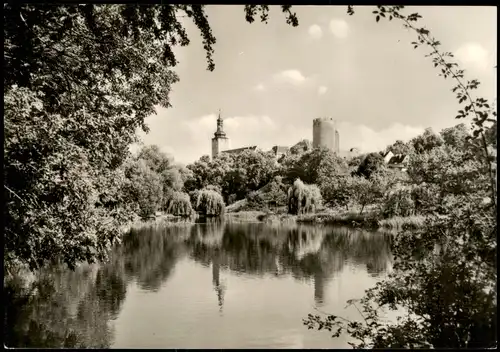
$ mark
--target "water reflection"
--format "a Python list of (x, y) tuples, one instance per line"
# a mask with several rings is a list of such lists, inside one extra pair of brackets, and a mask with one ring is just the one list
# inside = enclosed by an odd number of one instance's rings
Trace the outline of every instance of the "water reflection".
[[(58, 269), (46, 270), (29, 280), (20, 275), (5, 281), (4, 300), (6, 306), (5, 329), (7, 346), (18, 347), (78, 347), (105, 348), (113, 345), (114, 327), (110, 323), (119, 316), (131, 284), (146, 292), (158, 293), (172, 277), (181, 260), (188, 260), (211, 271), (212, 286), (219, 314), (223, 314), (225, 296), (231, 288), (223, 278), (230, 273), (259, 280), (279, 280), (287, 278), (302, 282), (312, 282), (311, 296), (318, 307), (329, 303), (324, 291), (328, 283), (348, 265), (359, 268), (375, 277), (386, 271), (391, 262), (388, 236), (380, 233), (370, 233), (344, 228), (315, 227), (311, 226), (223, 223), (218, 220), (202, 224), (184, 224), (170, 228), (151, 228), (132, 232), (124, 237), (123, 245), (115, 250), (106, 265), (81, 266), (74, 272)], [(135, 317), (136, 324), (149, 317)], [(180, 268), (175, 277), (184, 277)], [(297, 321), (300, 326), (302, 316), (297, 316)]]

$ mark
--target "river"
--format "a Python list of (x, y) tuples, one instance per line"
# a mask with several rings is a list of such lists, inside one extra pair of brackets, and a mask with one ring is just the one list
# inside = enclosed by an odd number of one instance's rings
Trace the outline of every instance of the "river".
[(166, 228), (150, 228), (134, 231), (124, 237), (123, 244), (112, 253), (106, 265), (83, 265), (72, 271), (61, 269), (48, 269), (32, 277), (19, 277), (7, 283), (4, 300), (6, 307), (5, 340), (8, 347), (209, 348), (348, 348), (346, 335), (333, 340), (328, 332), (308, 330), (301, 321), (308, 313), (329, 312), (350, 319), (360, 319), (359, 314), (354, 307), (345, 308), (347, 299), (360, 298), (365, 290), (383, 277), (391, 269), (390, 238), (387, 234), (326, 226), (274, 225), (259, 223), (215, 223), (181, 224)]

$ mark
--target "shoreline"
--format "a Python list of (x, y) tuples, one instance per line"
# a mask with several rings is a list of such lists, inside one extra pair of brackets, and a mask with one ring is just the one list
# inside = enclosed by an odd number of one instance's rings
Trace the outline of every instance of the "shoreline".
[[(394, 217), (386, 219), (381, 219), (376, 212), (368, 212), (364, 214), (360, 214), (356, 212), (338, 212), (326, 211), (313, 214), (291, 215), (284, 212), (266, 212), (258, 210), (243, 210), (245, 211), (229, 212), (224, 214), (224, 221), (229, 222), (254, 223), (294, 223), (316, 225), (346, 226), (356, 228), (360, 228), (368, 230), (376, 230), (380, 229), (391, 230), (401, 230), (403, 227), (411, 229), (419, 229), (425, 224), (425, 216)], [(161, 226), (183, 226), (196, 223), (197, 217), (185, 218), (168, 214), (162, 214), (153, 219), (144, 221), (138, 219), (122, 227), (122, 233), (124, 234), (136, 229)]]

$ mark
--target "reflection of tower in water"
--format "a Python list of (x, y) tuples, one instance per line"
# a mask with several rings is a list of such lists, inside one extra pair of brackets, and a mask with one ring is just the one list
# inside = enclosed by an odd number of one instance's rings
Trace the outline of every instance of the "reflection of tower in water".
[(324, 276), (322, 272), (317, 271), (314, 275), (314, 299), (317, 306), (322, 306), (324, 303), (324, 296), (325, 280)]
[(212, 280), (214, 287), (214, 289), (216, 292), (218, 300), (219, 309), (222, 313), (222, 311), (224, 300), (224, 295), (226, 288), (225, 286), (220, 283), (220, 268), (219, 259), (218, 257), (214, 257), (212, 263)]

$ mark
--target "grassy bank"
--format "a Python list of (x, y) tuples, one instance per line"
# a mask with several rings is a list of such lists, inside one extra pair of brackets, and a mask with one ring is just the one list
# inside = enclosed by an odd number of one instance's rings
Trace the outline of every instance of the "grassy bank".
[(273, 222), (290, 223), (321, 224), (340, 226), (360, 227), (370, 229), (378, 229), (380, 228), (392, 230), (399, 230), (405, 227), (416, 229), (424, 226), (425, 217), (421, 216), (398, 217), (394, 217), (386, 219), (381, 219), (377, 212), (373, 211), (362, 214), (358, 212), (335, 212), (327, 209), (326, 211), (314, 214), (294, 215), (283, 213), (278, 213), (258, 211), (243, 211), (226, 214), (226, 218), (231, 221), (252, 222)]
[[(405, 227), (412, 229), (417, 229), (423, 226), (426, 218), (422, 216), (394, 217), (382, 220), (376, 211), (371, 211), (361, 214), (353, 211), (349, 212), (336, 212), (331, 210), (327, 210), (313, 214), (295, 215), (291, 215), (281, 211), (276, 212), (253, 210), (246, 210), (235, 212), (225, 213), (224, 218), (225, 222), (252, 222), (285, 223), (324, 224), (328, 225), (341, 226), (358, 227), (368, 229), (378, 229), (399, 230)], [(121, 229), (125, 233), (133, 229), (142, 229), (147, 228), (191, 224), (195, 221), (195, 218), (185, 218), (166, 214), (146, 221), (138, 219), (127, 225)]]
[(252, 210), (248, 210), (250, 211), (242, 211), (226, 213), (224, 217), (226, 221), (243, 222), (260, 222), (262, 218), (262, 217), (266, 215), (266, 213), (262, 211)]
[(360, 214), (356, 212), (347, 212), (343, 213), (310, 214), (298, 216), (297, 221), (299, 223), (309, 223), (314, 224), (319, 223), (333, 225), (350, 226), (367, 228), (372, 229), (385, 228), (383, 229), (399, 230), (404, 228), (417, 229), (424, 225), (425, 218), (422, 216), (394, 217), (386, 219), (381, 219), (377, 213), (373, 212), (364, 214)]
[(164, 214), (148, 220), (143, 220), (138, 217), (133, 221), (126, 225), (122, 227), (122, 233), (127, 233), (133, 230), (138, 230), (146, 228), (159, 227), (178, 225), (192, 224), (196, 218), (195, 217), (189, 218), (184, 218), (179, 216), (175, 216), (170, 214)]

